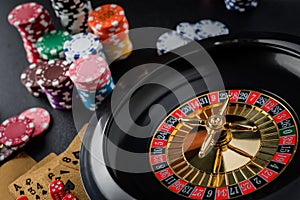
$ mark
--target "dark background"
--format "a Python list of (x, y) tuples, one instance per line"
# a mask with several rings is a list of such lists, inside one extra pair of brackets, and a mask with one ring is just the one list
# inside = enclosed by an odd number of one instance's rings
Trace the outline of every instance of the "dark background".
[[(300, 35), (300, 27), (299, 23), (300, 9), (300, 0), (260, 0), (258, 8), (252, 11), (244, 13), (238, 13), (227, 11), (222, 0), (166, 0), (136, 1), (132, 0), (114, 1), (93, 1), (92, 2), (94, 8), (99, 5), (110, 3), (116, 3), (122, 6), (125, 10), (131, 28), (143, 27), (150, 26), (174, 29), (178, 23), (185, 21), (190, 22), (195, 22), (201, 19), (211, 19), (218, 20), (226, 24), (229, 28), (231, 33), (254, 31), (278, 32), (296, 35)], [(30, 143), (23, 149), (37, 161), (39, 161), (49, 153), (54, 152), (58, 154), (65, 150), (65, 149), (72, 140), (77, 132), (73, 120), (71, 111), (61, 111), (52, 109), (45, 98), (36, 98), (29, 94), (21, 83), (19, 78), (22, 71), (28, 64), (23, 47), (21, 38), (17, 30), (7, 22), (7, 17), (9, 12), (17, 5), (29, 1), (21, 0), (0, 0), (0, 87), (0, 120), (1, 122), (10, 117), (18, 114), (28, 108), (37, 106), (46, 108), (52, 114), (52, 125), (46, 134), (37, 138), (32, 139)], [(50, 5), (50, 0), (37, 0), (36, 2), (44, 6), (50, 12), (57, 29), (61, 29), (59, 22), (55, 16)]]
[[(299, 15), (300, 15), (300, 0), (261, 0), (257, 9), (244, 13), (238, 13), (227, 11), (222, 0), (166, 0), (136, 1), (131, 0), (115, 1), (98, 1), (92, 0), (93, 7), (107, 3), (116, 3), (124, 7), (131, 28), (143, 27), (150, 26), (174, 29), (178, 23), (185, 21), (192, 22), (207, 18), (221, 21), (229, 27), (231, 33), (235, 33), (249, 31), (262, 31), (281, 32), (296, 35), (300, 35)], [(26, 109), (31, 107), (38, 106), (46, 108), (52, 114), (52, 125), (47, 133), (41, 137), (35, 138), (26, 146), (25, 151), (38, 161), (51, 152), (61, 153), (72, 140), (77, 132), (74, 125), (71, 111), (61, 111), (52, 109), (45, 98), (36, 98), (29, 94), (21, 83), (19, 77), (22, 71), (28, 64), (20, 35), (16, 29), (8, 23), (7, 18), (10, 11), (17, 5), (29, 1), (21, 0), (1, 0), (0, 11), (0, 116), (0, 121), (4, 121), (6, 118), (17, 115)], [(57, 29), (61, 29), (60, 23), (54, 14), (49, 0), (37, 0), (37, 2), (45, 7), (50, 13)]]

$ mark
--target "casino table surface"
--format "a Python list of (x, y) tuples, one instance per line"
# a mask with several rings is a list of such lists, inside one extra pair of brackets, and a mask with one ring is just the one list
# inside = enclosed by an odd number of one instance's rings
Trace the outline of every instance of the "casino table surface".
[[(121, 5), (125, 10), (131, 28), (146, 27), (161, 27), (175, 29), (177, 24), (184, 21), (191, 22), (195, 22), (201, 19), (211, 19), (218, 20), (226, 24), (229, 28), (231, 33), (255, 31), (288, 33), (293, 35), (300, 36), (299, 16), (300, 14), (300, 0), (260, 0), (258, 8), (252, 11), (244, 13), (236, 13), (227, 11), (222, 0), (173, 0), (131, 1), (127, 0), (119, 1), (100, 1), (92, 0), (93, 7), (107, 3), (115, 3)], [(17, 115), (28, 108), (37, 106), (45, 108), (52, 114), (52, 124), (47, 133), (40, 137), (31, 140), (24, 150), (38, 162), (49, 153), (54, 152), (58, 154), (65, 150), (68, 145), (72, 140), (77, 132), (74, 123), (71, 111), (62, 111), (52, 109), (45, 98), (36, 98), (29, 94), (20, 82), (19, 77), (22, 71), (28, 64), (23, 47), (21, 38), (17, 30), (8, 23), (7, 18), (8, 13), (18, 4), (28, 2), (24, 0), (1, 0), (0, 13), (0, 83), (0, 122), (11, 116)], [(61, 29), (61, 25), (55, 16), (50, 4), (50, 0), (36, 0), (36, 2), (44, 6), (50, 13), (57, 29)], [(114, 76), (121, 77), (121, 72), (117, 69), (118, 65), (130, 65), (131, 63), (125, 60), (120, 64), (116, 64), (112, 70)]]

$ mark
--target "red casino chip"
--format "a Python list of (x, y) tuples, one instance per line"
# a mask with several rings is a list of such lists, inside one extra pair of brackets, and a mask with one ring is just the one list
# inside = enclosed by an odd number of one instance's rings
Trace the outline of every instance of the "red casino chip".
[(61, 200), (78, 200), (78, 199), (75, 195), (71, 194), (69, 194), (65, 195), (65, 197)]
[(10, 24), (17, 28), (22, 38), (28, 61), (31, 63), (37, 63), (41, 60), (39, 55), (36, 50), (35, 45), (37, 41), (42, 35), (55, 29), (53, 24), (49, 13), (43, 6), (33, 2), (29, 3), (25, 3), (17, 6), (12, 10), (8, 16), (8, 20)]
[(31, 108), (27, 110), (20, 114), (20, 116), (29, 118), (29, 119), (33, 120), (34, 126), (35, 124), (35, 129), (33, 135), (31, 136), (35, 137), (40, 135), (46, 131), (50, 125), (51, 119), (50, 115), (48, 111), (42, 108), (34, 107), (36, 108)]
[(25, 143), (29, 140), (32, 135), (34, 131), (34, 124), (32, 120), (26, 117), (22, 116), (14, 116), (4, 121), (0, 126), (0, 143), (3, 144), (8, 147), (21, 145)]
[(66, 195), (66, 193), (64, 189), (64, 183), (60, 180), (54, 180), (56, 181), (52, 181), (49, 185), (49, 190), (52, 200), (62, 200)]
[(15, 26), (25, 25), (30, 23), (34, 23), (35, 21), (39, 16), (42, 13), (43, 9), (39, 4), (32, 2), (28, 3), (27, 3), (19, 5), (12, 10), (8, 16), (8, 20), (10, 23), (11, 24)]

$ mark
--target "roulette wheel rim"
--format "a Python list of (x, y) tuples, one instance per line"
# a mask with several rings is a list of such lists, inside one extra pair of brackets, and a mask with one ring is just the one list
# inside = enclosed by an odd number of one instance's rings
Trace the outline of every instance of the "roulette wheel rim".
[[(133, 198), (131, 194), (127, 194), (126, 189), (124, 191), (123, 187), (118, 184), (115, 178), (109, 177), (104, 178), (106, 181), (106, 178), (111, 179), (111, 183), (107, 184), (111, 187), (110, 191), (103, 191), (103, 182), (99, 181), (99, 177), (104, 175), (98, 172), (93, 166), (95, 164), (95, 160), (99, 160), (98, 156), (92, 155), (95, 150), (95, 144), (92, 148), (91, 145), (92, 141), (99, 139), (99, 135), (95, 136), (94, 130), (97, 125), (104, 129), (108, 126), (108, 122), (111, 117), (109, 99), (103, 103), (101, 111), (94, 115), (90, 122), (89, 127), (87, 133), (84, 138), (80, 157), (81, 163), (81, 171), (82, 179), (86, 189), (91, 199), (97, 199), (95, 198), (106, 199), (115, 199), (116, 196), (112, 195), (112, 193), (120, 195), (125, 199), (129, 199)], [(292, 36), (283, 34), (265, 33), (247, 33), (245, 34), (240, 34), (232, 36), (224, 36), (206, 40), (202, 41), (201, 44), (204, 48), (208, 49), (220, 45), (235, 44), (239, 43), (240, 44), (246, 43), (255, 46), (265, 46), (272, 47), (268, 50), (276, 52), (279, 49), (283, 51), (288, 52), (291, 57), (296, 57), (298, 52), (300, 51), (300, 42), (299, 38)], [(109, 174), (112, 173), (105, 167), (102, 168)], [(250, 86), (245, 89), (252, 89)], [(286, 187), (281, 190), (283, 191), (286, 190)], [(105, 162), (104, 160), (99, 162)], [(164, 56), (168, 57), (169, 55)]]

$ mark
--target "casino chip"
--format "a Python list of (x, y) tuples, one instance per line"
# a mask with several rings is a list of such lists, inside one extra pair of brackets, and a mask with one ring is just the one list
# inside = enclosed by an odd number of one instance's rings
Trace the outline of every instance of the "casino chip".
[(14, 153), (14, 150), (3, 145), (0, 145), (0, 162), (6, 160), (8, 157)]
[(95, 34), (99, 36), (101, 40), (104, 40), (108, 38), (112, 35), (116, 35), (119, 33), (126, 31), (128, 28), (128, 22), (125, 16), (125, 13), (122, 7), (118, 5), (114, 4), (107, 4), (101, 6), (97, 8), (91, 12), (88, 19), (88, 23), (91, 28), (94, 32)]
[(196, 33), (199, 37), (203, 39), (206, 38), (229, 34), (229, 29), (222, 23), (218, 21), (214, 21), (209, 19), (204, 19), (206, 20), (201, 20), (195, 24)]
[(59, 59), (63, 59), (64, 57), (63, 46), (65, 42), (66, 41), (71, 37), (69, 33), (66, 31), (58, 30), (54, 30), (49, 33), (47, 33), (38, 39), (36, 45), (38, 52), (42, 58), (46, 60)]
[(37, 67), (37, 64), (30, 64), (29, 66), (24, 69), (20, 77), (21, 83), (25, 86), (29, 93), (31, 93), (33, 96), (38, 97), (43, 94), (43, 92), (39, 85), (37, 83), (35, 79), (35, 75)]
[(256, 8), (258, 5), (258, 0), (225, 0), (225, 5), (228, 10), (232, 11), (243, 12)]
[(179, 23), (176, 27), (176, 29), (177, 33), (184, 37), (189, 38), (189, 39), (197, 41), (202, 39), (204, 38), (202, 38), (197, 34), (196, 33), (196, 29), (195, 24), (190, 23), (186, 22), (181, 22), (183, 23)]
[(111, 93), (115, 86), (113, 81), (109, 67), (107, 63), (103, 58), (98, 55), (89, 55), (80, 58), (74, 61), (71, 65), (69, 70), (69, 74), (71, 79), (76, 87), (78, 93), (85, 107), (93, 111), (94, 111), (101, 102)]
[(115, 40), (116, 42), (112, 44), (108, 44), (113, 40), (109, 39), (103, 41), (103, 43), (105, 47), (104, 49), (107, 56), (108, 60), (112, 61), (116, 60), (116, 61), (124, 59), (128, 57), (131, 53), (133, 49), (133, 46), (128, 35), (124, 33), (119, 33), (121, 34), (125, 34), (125, 36), (123, 40), (119, 41), (120, 40)]
[(54, 30), (54, 26), (51, 19), (50, 15), (46, 9), (37, 3), (32, 2), (30, 3), (25, 3), (17, 6), (10, 12), (8, 16), (8, 20), (10, 24), (16, 27), (20, 34), (23, 41), (23, 45), (26, 52), (26, 57), (30, 63), (36, 63), (42, 61), (42, 59), (39, 54), (36, 48), (36, 43), (39, 38), (46, 33)]
[(159, 37), (156, 43), (157, 50), (159, 55), (165, 54), (166, 53), (170, 51), (185, 45), (192, 41), (191, 40), (191, 39), (183, 37), (180, 35), (175, 31), (171, 31), (163, 34)]
[(86, 0), (51, 0), (53, 8), (54, 8), (55, 13), (57, 16), (62, 15), (68, 15), (74, 13), (72, 14), (77, 14), (81, 11), (88, 1)]
[(0, 126), (0, 143), (8, 147), (17, 146), (19, 146), (25, 143), (29, 140), (32, 135), (34, 131), (34, 124), (32, 120), (26, 117), (22, 116), (14, 116), (4, 121)]
[(90, 1), (88, 0), (51, 0), (53, 9), (54, 9), (56, 16), (59, 18), (62, 25), (69, 33), (74, 34), (82, 32), (87, 32), (90, 30), (88, 25), (87, 22), (89, 14), (92, 10), (92, 6)]
[(97, 54), (105, 59), (105, 57), (103, 47), (97, 36), (93, 34), (89, 33), (80, 33), (75, 35), (74, 35), (68, 40), (64, 43), (64, 52), (67, 60), (71, 62), (81, 57), (86, 56), (92, 54)]
[(39, 136), (40, 135), (45, 132), (48, 128), (49, 127), (51, 118), (49, 112), (46, 110), (45, 109), (36, 107), (37, 108), (31, 108), (27, 110), (20, 114), (20, 116), (25, 117), (26, 117), (32, 120), (35, 126), (34, 132), (32, 136), (33, 137)]
[(43, 91), (46, 95), (49, 102), (52, 107), (56, 109), (72, 109), (72, 98), (73, 84), (68, 75), (68, 72), (70, 65), (67, 61), (57, 60), (51, 60), (47, 62), (40, 63), (38, 68), (36, 71), (36, 80), (39, 85)]
[(107, 4), (97, 8), (91, 12), (88, 19), (88, 23), (94, 34), (98, 36), (102, 43), (107, 57), (109, 61), (121, 60), (127, 58), (131, 53), (133, 48), (128, 34), (129, 30), (129, 24), (127, 18), (126, 18), (124, 9), (120, 6), (115, 4)]
[(31, 3), (26, 3), (18, 6), (14, 8), (8, 16), (9, 23), (17, 27), (20, 26), (30, 24), (36, 22), (36, 19), (41, 15), (42, 11), (42, 10), (41, 6), (33, 2)]

